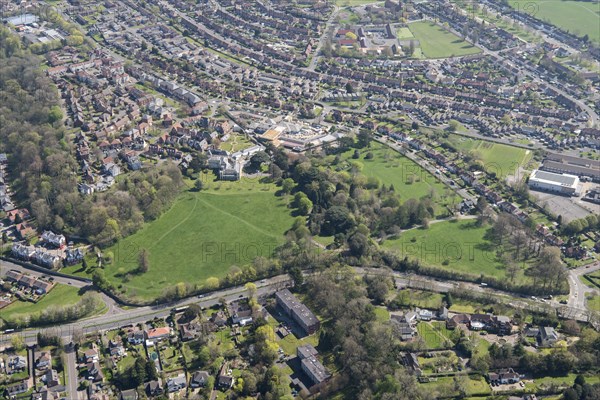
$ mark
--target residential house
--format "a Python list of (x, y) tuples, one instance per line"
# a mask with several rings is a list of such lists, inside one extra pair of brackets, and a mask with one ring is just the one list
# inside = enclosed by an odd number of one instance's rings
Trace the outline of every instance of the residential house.
[(88, 374), (87, 379), (92, 382), (100, 382), (104, 380), (104, 376), (100, 366), (98, 362), (91, 362), (86, 364), (87, 374)]
[(110, 340), (108, 346), (110, 355), (116, 357), (122, 357), (126, 355), (126, 352), (121, 339), (118, 335), (115, 339)]
[(538, 332), (537, 339), (539, 346), (544, 347), (551, 347), (559, 340), (559, 336), (557, 332), (551, 327), (540, 327)]
[(409, 369), (413, 371), (418, 377), (422, 374), (422, 370), (421, 370), (419, 361), (416, 353), (411, 353), (407, 352), (401, 354), (401, 360), (403, 364), (404, 365)]
[(227, 318), (223, 311), (218, 311), (211, 316), (210, 321), (210, 322), (214, 323), (217, 327), (222, 327), (226, 325), (227, 323)]
[(151, 329), (146, 332), (146, 336), (147, 340), (154, 341), (160, 341), (167, 338), (171, 335), (171, 331), (170, 327), (158, 327), (160, 328), (155, 328)]
[(137, 391), (134, 389), (128, 389), (130, 390), (125, 390), (120, 392), (119, 400), (138, 400), (139, 397)]
[(201, 327), (199, 323), (195, 322), (188, 323), (179, 325), (180, 336), (182, 341), (188, 341), (193, 340), (199, 336)]
[(490, 383), (499, 384), (509, 384), (518, 383), (520, 380), (520, 375), (511, 368), (507, 369), (502, 369), (497, 372), (490, 372), (488, 375), (488, 379)]
[(58, 374), (57, 370), (53, 369), (49, 369), (42, 378), (48, 388), (53, 388), (59, 385), (60, 385), (59, 375)]
[(450, 330), (452, 330), (456, 328), (460, 325), (465, 325), (469, 324), (470, 320), (470, 319), (469, 315), (465, 314), (456, 314), (448, 319), (446, 322), (446, 328)]
[(160, 395), (163, 393), (163, 389), (162, 384), (160, 380), (154, 380), (152, 381), (146, 382), (144, 385), (144, 390), (147, 396), (151, 397)]
[(33, 284), (32, 288), (33, 288), (36, 293), (36, 294), (41, 295), (45, 294), (53, 287), (52, 283), (37, 279)]
[(99, 355), (97, 346), (93, 343), (91, 348), (84, 351), (83, 358), (84, 362), (89, 363), (98, 362), (99, 360)]
[(66, 239), (63, 235), (59, 234), (56, 234), (51, 231), (44, 231), (41, 237), (41, 240), (46, 243), (55, 247), (59, 248), (65, 245), (66, 243)]
[(209, 377), (210, 377), (209, 373), (206, 371), (198, 371), (194, 372), (191, 379), (190, 380), (190, 387), (193, 388), (204, 387), (207, 385)]
[(7, 386), (5, 390), (7, 398), (14, 398), (12, 397), (27, 392), (29, 389), (29, 383), (28, 379), (23, 381), (19, 383)]
[(186, 378), (184, 374), (183, 374), (178, 375), (178, 376), (170, 378), (167, 379), (167, 391), (170, 393), (178, 391), (182, 389), (186, 388)]
[(17, 356), (9, 358), (7, 365), (7, 374), (9, 375), (20, 372), (24, 371), (27, 367), (27, 358), (22, 356)]
[(138, 345), (143, 343), (145, 338), (145, 334), (143, 331), (137, 330), (138, 331), (133, 331), (128, 333), (127, 337), (128, 343), (135, 345)]
[(42, 370), (44, 370), (48, 368), (51, 364), (52, 358), (50, 353), (48, 352), (42, 352), (36, 361), (36, 368)]
[(233, 386), (234, 380), (233, 376), (230, 375), (228, 369), (228, 364), (224, 363), (221, 368), (217, 379), (217, 385), (219, 389), (225, 390), (229, 389)]

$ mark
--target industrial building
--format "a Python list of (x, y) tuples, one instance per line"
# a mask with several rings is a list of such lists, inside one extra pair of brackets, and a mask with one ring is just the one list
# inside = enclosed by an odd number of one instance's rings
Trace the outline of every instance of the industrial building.
[(534, 170), (530, 176), (528, 184), (531, 189), (556, 193), (569, 196), (578, 196), (577, 192), (579, 184), (579, 178), (574, 175), (560, 174), (538, 170)]
[(542, 170), (560, 174), (576, 175), (583, 180), (592, 180), (600, 183), (600, 161), (552, 153), (547, 155), (541, 168)]

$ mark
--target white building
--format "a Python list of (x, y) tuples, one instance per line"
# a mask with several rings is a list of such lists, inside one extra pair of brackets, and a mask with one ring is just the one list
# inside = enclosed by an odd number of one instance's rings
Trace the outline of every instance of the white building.
[(578, 195), (577, 191), (579, 184), (579, 179), (577, 176), (565, 174), (560, 174), (538, 170), (534, 170), (531, 175), (528, 183), (530, 188), (536, 190), (558, 193), (563, 195), (574, 196)]

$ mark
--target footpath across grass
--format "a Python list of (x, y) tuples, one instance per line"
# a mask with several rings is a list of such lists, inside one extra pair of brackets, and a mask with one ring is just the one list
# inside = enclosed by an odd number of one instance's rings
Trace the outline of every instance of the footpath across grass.
[[(202, 285), (208, 277), (223, 278), (233, 265), (240, 267), (251, 263), (258, 256), (271, 257), (275, 248), (284, 242), (284, 233), (292, 226), (293, 218), (287, 206), (288, 199), (276, 196), (277, 187), (273, 184), (264, 184), (255, 179), (244, 179), (238, 182), (219, 182), (205, 181), (206, 188), (199, 192), (189, 191), (182, 193), (172, 208), (156, 220), (145, 225), (140, 231), (124, 239), (105, 251), (114, 253), (114, 262), (105, 268), (105, 277), (128, 296), (149, 300), (160, 296), (165, 287), (182, 282)], [(139, 273), (139, 255), (142, 250), (148, 251), (149, 267), (147, 273)]]

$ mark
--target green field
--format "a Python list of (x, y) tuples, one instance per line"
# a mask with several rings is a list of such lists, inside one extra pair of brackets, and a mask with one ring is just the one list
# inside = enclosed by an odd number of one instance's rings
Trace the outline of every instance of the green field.
[(397, 30), (397, 36), (399, 40), (403, 40), (410, 39), (414, 38), (414, 36), (410, 29), (406, 27), (402, 27)]
[[(450, 394), (458, 395), (458, 391), (456, 391), (454, 377), (444, 377), (442, 378), (437, 378), (437, 381), (420, 384), (420, 386), (438, 394), (443, 393), (444, 397)], [(486, 395), (491, 393), (491, 388), (483, 378), (476, 379), (465, 375), (463, 376), (466, 394), (467, 396), (482, 395)]]
[[(364, 176), (378, 178), (382, 184), (388, 186), (393, 185), (395, 193), (400, 197), (401, 202), (412, 198), (417, 199), (433, 194), (433, 200), (438, 206), (436, 212), (443, 215), (444, 206), (460, 201), (453, 191), (428, 172), (412, 161), (391, 148), (373, 141), (370, 149), (361, 149), (361, 158), (354, 161), (351, 157), (355, 150), (350, 150), (342, 155), (343, 162), (337, 168), (346, 169), (357, 168)], [(373, 158), (369, 160), (364, 157), (369, 152), (373, 152)]]
[(510, 0), (510, 5), (517, 10), (530, 14), (543, 21), (548, 22), (558, 27), (578, 36), (589, 35), (590, 40), (600, 43), (600, 3), (597, 1), (593, 2), (575, 1), (566, 0), (560, 1), (538, 0)]
[(425, 58), (444, 58), (456, 56), (461, 56), (480, 53), (481, 50), (434, 23), (428, 22), (414, 22), (409, 24), (409, 28), (413, 35), (420, 42), (420, 47)]
[[(291, 226), (293, 220), (285, 198), (275, 196), (276, 186), (272, 184), (264, 184), (255, 179), (245, 179), (237, 182), (205, 182), (206, 189), (200, 192), (188, 191), (182, 193), (172, 208), (156, 220), (145, 225), (140, 231), (122, 240), (106, 251), (114, 253), (114, 262), (105, 269), (105, 276), (116, 285), (122, 284), (128, 296), (146, 299), (151, 299), (161, 294), (165, 286), (181, 282), (201, 284), (209, 277), (223, 278), (232, 265), (241, 266), (250, 264), (256, 256), (270, 257), (275, 247), (283, 243), (285, 233)], [(149, 253), (149, 268), (147, 273), (137, 273), (139, 252), (145, 248)]]
[(470, 154), (474, 158), (482, 161), (487, 172), (495, 172), (498, 177), (503, 178), (516, 172), (520, 166), (525, 166), (531, 160), (533, 153), (529, 150), (517, 147), (470, 138), (458, 135), (449, 135), (448, 139), (450, 143), (460, 151), (466, 154)]
[(17, 315), (28, 315), (40, 312), (49, 307), (54, 306), (59, 307), (72, 305), (76, 303), (80, 300), (79, 291), (77, 288), (71, 286), (58, 284), (44, 297), (40, 301), (36, 303), (17, 301), (8, 306), (0, 311), (0, 316), (4, 319), (8, 320)]
[[(477, 226), (473, 220), (462, 220), (460, 221), (445, 221), (433, 224), (427, 229), (412, 229), (401, 234), (400, 238), (385, 241), (383, 247), (398, 250), (402, 256), (417, 259), (424, 265), (428, 265), (450, 270), (477, 275), (482, 274), (502, 278), (506, 275), (502, 264), (496, 259), (495, 252), (496, 246), (484, 238), (489, 227), (485, 226), (481, 227)], [(449, 262), (444, 265), (445, 261)]]

